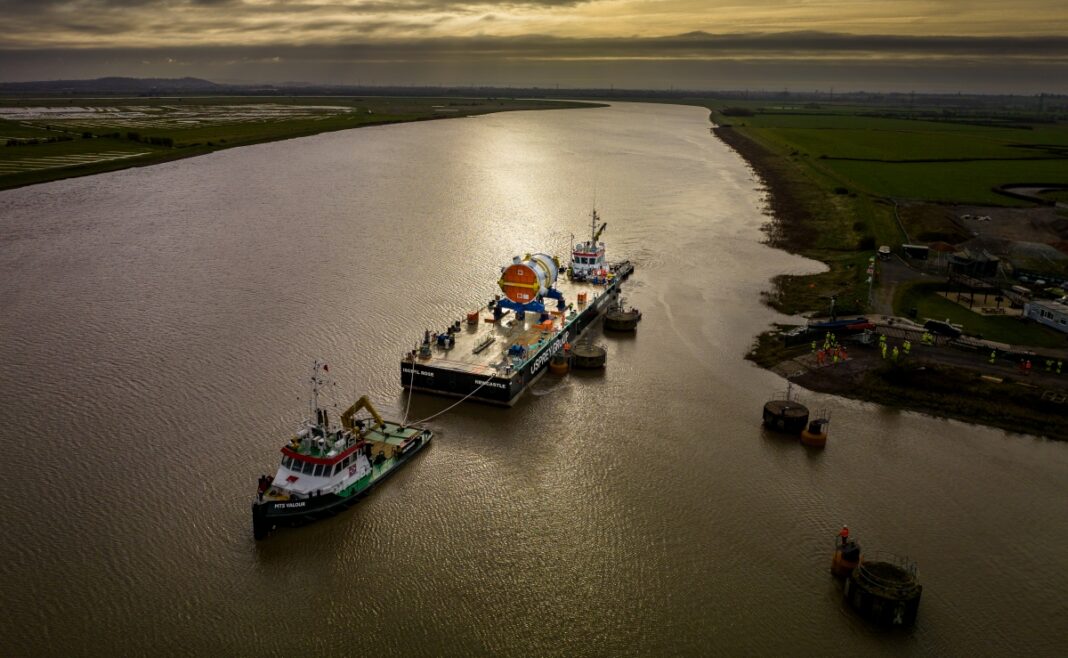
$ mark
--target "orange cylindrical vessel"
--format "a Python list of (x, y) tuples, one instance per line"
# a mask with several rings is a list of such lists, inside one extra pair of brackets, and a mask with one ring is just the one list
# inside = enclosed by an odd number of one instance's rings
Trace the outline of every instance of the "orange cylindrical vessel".
[(523, 264), (514, 264), (507, 267), (502, 275), (500, 286), (503, 293), (511, 300), (518, 303), (526, 303), (535, 300), (539, 288), (537, 276), (532, 269)]
[(525, 304), (536, 301), (539, 296), (547, 293), (556, 283), (559, 271), (558, 264), (554, 258), (544, 253), (537, 253), (523, 258), (515, 257), (512, 263), (503, 269), (499, 285), (502, 291), (509, 300), (518, 304)]

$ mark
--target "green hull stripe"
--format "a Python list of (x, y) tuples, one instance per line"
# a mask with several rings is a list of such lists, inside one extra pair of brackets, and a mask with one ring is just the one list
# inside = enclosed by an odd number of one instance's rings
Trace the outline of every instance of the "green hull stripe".
[(381, 464), (373, 466), (372, 471), (352, 484), (348, 487), (338, 492), (338, 495), (346, 498), (360, 493), (369, 487), (376, 481), (388, 474), (398, 464), (395, 458), (389, 458)]

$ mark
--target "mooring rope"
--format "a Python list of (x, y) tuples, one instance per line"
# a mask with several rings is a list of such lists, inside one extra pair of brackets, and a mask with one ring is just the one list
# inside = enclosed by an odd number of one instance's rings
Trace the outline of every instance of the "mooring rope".
[(404, 415), (401, 425), (406, 426), (410, 409), (410, 405), (413, 394), (414, 379), (416, 366), (416, 359), (413, 355), (411, 359), (411, 372), (408, 390), (409, 393)]
[(449, 411), (464, 402), (486, 385), (490, 383), (491, 377), (496, 375), (496, 371), (493, 375), (487, 376), (485, 380), (477, 387), (468, 394), (453, 404), (446, 408), (421, 420), (415, 421), (410, 424), (414, 425), (427, 422)]

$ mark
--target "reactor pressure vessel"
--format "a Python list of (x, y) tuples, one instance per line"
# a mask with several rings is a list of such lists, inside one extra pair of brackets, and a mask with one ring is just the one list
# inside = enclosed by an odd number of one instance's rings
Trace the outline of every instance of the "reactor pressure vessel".
[(524, 304), (534, 301), (554, 286), (558, 276), (559, 268), (558, 264), (554, 258), (544, 253), (536, 253), (525, 258), (515, 257), (512, 264), (503, 269), (499, 285), (506, 297), (515, 303)]

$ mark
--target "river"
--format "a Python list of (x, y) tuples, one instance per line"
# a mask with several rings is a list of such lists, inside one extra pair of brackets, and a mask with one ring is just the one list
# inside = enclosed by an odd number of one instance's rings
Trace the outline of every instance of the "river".
[[(831, 413), (830, 444), (820, 453), (760, 429), (761, 407), (785, 382), (742, 359), (756, 333), (782, 317), (759, 302), (771, 276), (822, 267), (761, 245), (762, 190), (743, 161), (710, 134), (706, 110), (684, 106), (619, 104), (606, 109), (526, 112), (353, 130), (218, 152), (192, 159), (0, 192), (0, 422), (6, 490), (0, 538), (0, 655), (354, 655), (522, 654), (527, 655), (903, 655), (1061, 654), (1068, 575), (1068, 445), (812, 393), (804, 400)], [(625, 295), (645, 315), (635, 338), (604, 337), (610, 359), (604, 375), (545, 376), (512, 410), (466, 404), (430, 422), (437, 439), (415, 461), (354, 508), (336, 518), (254, 542), (249, 509), (258, 474), (274, 471), (281, 447), (304, 411), (312, 360), (329, 362), (336, 408), (367, 392), (387, 416), (402, 417), (408, 401), (399, 384), (399, 358), (428, 328), (440, 328), (493, 293), (500, 265), (529, 250), (564, 252), (571, 233), (583, 234), (594, 202), (605, 221), (609, 258), (631, 258), (638, 266)], [(834, 534), (847, 523), (865, 547), (907, 555), (918, 563), (924, 594), (915, 628), (896, 632), (877, 630), (847, 609), (828, 571)], [(416, 394), (410, 417), (427, 417), (451, 402)]]

